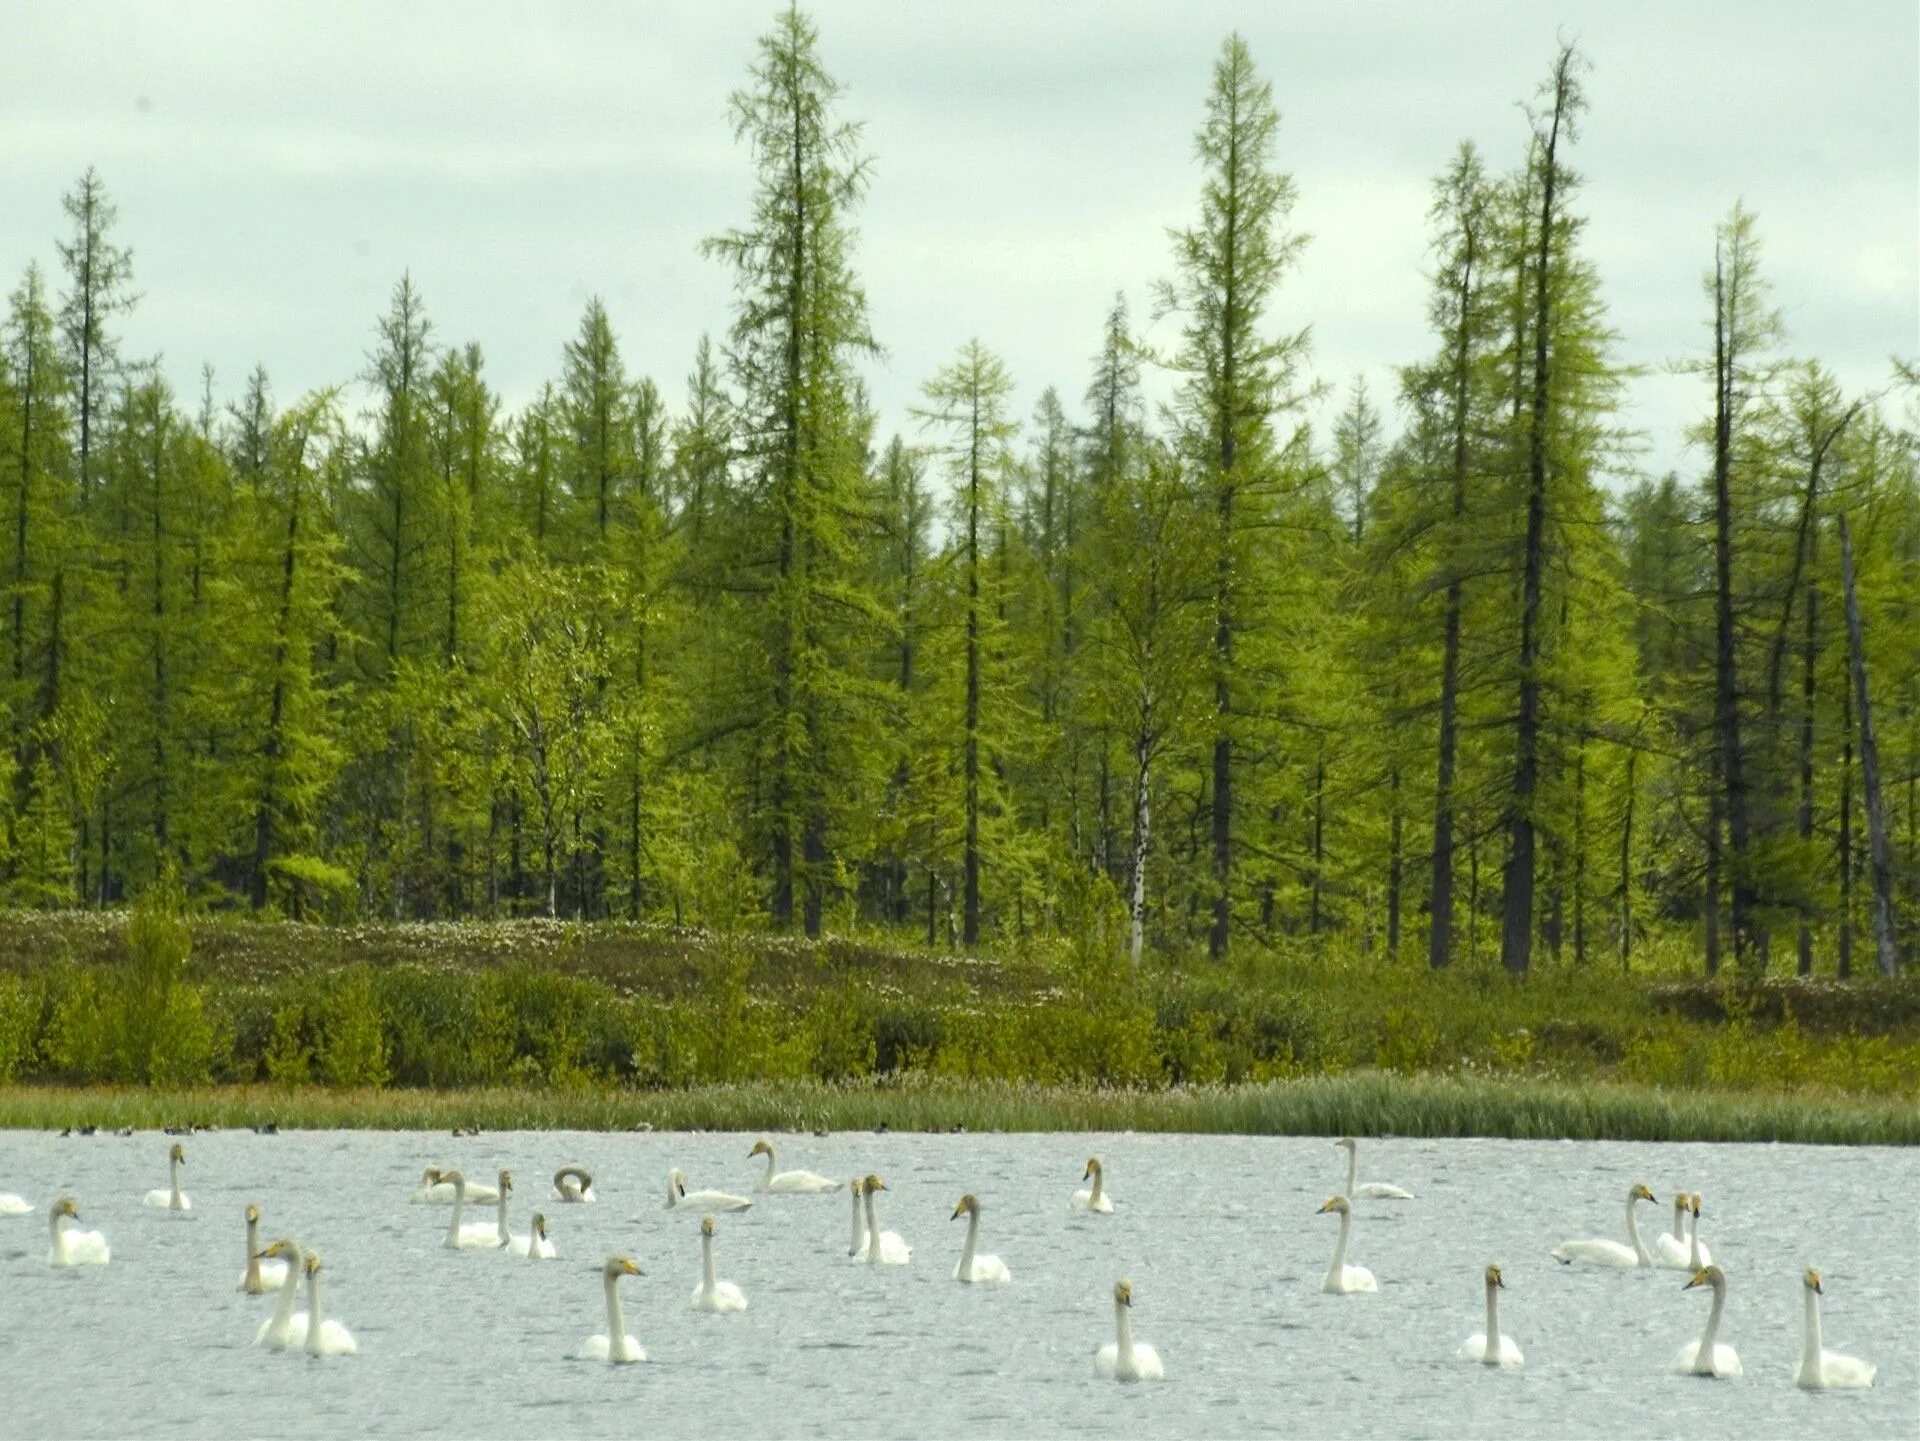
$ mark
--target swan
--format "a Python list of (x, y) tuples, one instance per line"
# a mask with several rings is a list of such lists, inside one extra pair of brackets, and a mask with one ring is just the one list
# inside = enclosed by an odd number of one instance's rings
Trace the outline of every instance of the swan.
[(1109, 1214), (1113, 1209), (1111, 1198), (1105, 1194), (1103, 1186), (1104, 1171), (1101, 1161), (1097, 1157), (1088, 1159), (1083, 1175), (1083, 1181), (1091, 1177), (1091, 1188), (1076, 1191), (1072, 1197), (1069, 1206), (1096, 1213)]
[(803, 1170), (775, 1172), (775, 1148), (766, 1139), (760, 1139), (749, 1153), (749, 1158), (763, 1154), (767, 1157), (766, 1170), (756, 1183), (756, 1190), (761, 1192), (780, 1193), (815, 1194), (839, 1190), (841, 1181)]
[(240, 1282), (240, 1289), (247, 1294), (260, 1295), (278, 1288), (285, 1279), (289, 1269), (288, 1262), (275, 1256), (263, 1259), (258, 1240), (261, 1213), (257, 1205), (249, 1204), (245, 1209), (247, 1263)]
[(1685, 1344), (1676, 1355), (1674, 1369), (1680, 1373), (1711, 1377), (1737, 1376), (1744, 1373), (1734, 1348), (1716, 1340), (1726, 1301), (1726, 1278), (1719, 1266), (1713, 1265), (1696, 1272), (1682, 1289), (1689, 1289), (1704, 1285), (1711, 1286), (1713, 1297), (1706, 1325), (1699, 1340)]
[(910, 1262), (911, 1249), (898, 1233), (882, 1230), (877, 1220), (874, 1197), (876, 1192), (889, 1189), (877, 1174), (869, 1174), (861, 1184), (860, 1191), (865, 1211), (865, 1224), (868, 1242), (857, 1258), (872, 1264), (904, 1265)]
[(296, 1349), (304, 1344), (310, 1313), (293, 1311), (299, 1287), (302, 1254), (297, 1242), (288, 1237), (277, 1241), (260, 1253), (260, 1259), (287, 1258), (278, 1262), (284, 1270), (275, 1311), (256, 1331), (255, 1344), (274, 1350)]
[(593, 1189), (593, 1176), (580, 1166), (566, 1166), (557, 1171), (553, 1178), (553, 1188), (556, 1196), (560, 1201), (570, 1203), (592, 1203), (596, 1201)]
[(1007, 1284), (1011, 1279), (1010, 1271), (997, 1255), (976, 1254), (980, 1212), (979, 1202), (972, 1193), (961, 1196), (951, 1218), (957, 1220), (963, 1214), (968, 1215), (968, 1227), (961, 1257), (954, 1270), (954, 1279), (963, 1283)]
[(69, 1267), (79, 1265), (107, 1265), (110, 1260), (110, 1249), (103, 1234), (96, 1231), (84, 1231), (62, 1226), (63, 1219), (78, 1222), (79, 1214), (73, 1200), (61, 1196), (50, 1209), (51, 1248), (48, 1261), (55, 1267)]
[(1524, 1364), (1524, 1356), (1511, 1337), (1499, 1331), (1497, 1308), (1497, 1293), (1505, 1287), (1500, 1267), (1492, 1263), (1485, 1268), (1486, 1325), (1484, 1331), (1472, 1334), (1455, 1353), (1458, 1359), (1479, 1362), (1490, 1366), (1494, 1365), (1519, 1367)]
[(16, 1216), (30, 1214), (36, 1208), (17, 1193), (0, 1192), (0, 1216)]
[(1801, 1359), (1794, 1383), (1802, 1389), (1849, 1389), (1870, 1387), (1878, 1370), (1875, 1366), (1856, 1357), (1823, 1349), (1819, 1302), (1823, 1289), (1819, 1270), (1810, 1267), (1803, 1275), (1805, 1338)]
[(576, 1354), (581, 1359), (605, 1360), (611, 1364), (623, 1364), (646, 1361), (646, 1353), (633, 1337), (625, 1332), (623, 1312), (617, 1292), (617, 1282), (622, 1275), (643, 1275), (640, 1268), (629, 1256), (611, 1256), (602, 1267), (608, 1330), (585, 1339)]
[(863, 1184), (860, 1178), (856, 1177), (850, 1181), (851, 1211), (852, 1215), (850, 1241), (848, 1256), (857, 1259), (863, 1258), (867, 1242), (867, 1231), (862, 1207), (863, 1195)]
[(751, 1200), (731, 1194), (708, 1190), (690, 1192), (686, 1190), (683, 1173), (679, 1168), (673, 1168), (669, 1174), (665, 1205), (666, 1209), (685, 1208), (713, 1211), (744, 1211), (753, 1205)]
[(1364, 1268), (1345, 1264), (1351, 1229), (1351, 1204), (1346, 1196), (1333, 1196), (1326, 1201), (1317, 1214), (1336, 1212), (1340, 1217), (1340, 1229), (1334, 1256), (1322, 1283), (1321, 1291), (1331, 1294), (1377, 1293), (1377, 1283), (1371, 1272)]
[(716, 1279), (713, 1251), (715, 1228), (713, 1215), (703, 1216), (701, 1227), (702, 1281), (692, 1290), (691, 1309), (720, 1313), (740, 1311), (747, 1308), (748, 1302), (740, 1288), (732, 1282)]
[(1095, 1371), (1097, 1376), (1122, 1382), (1165, 1379), (1162, 1361), (1152, 1346), (1133, 1341), (1130, 1322), (1132, 1295), (1130, 1282), (1123, 1277), (1114, 1287), (1116, 1341), (1100, 1347), (1096, 1356)]
[(190, 1198), (180, 1189), (179, 1168), (186, 1163), (183, 1147), (178, 1143), (173, 1143), (169, 1155), (170, 1187), (165, 1189), (156, 1188), (146, 1193), (144, 1203), (147, 1207), (167, 1209), (176, 1212), (186, 1212), (192, 1210)]
[(511, 1174), (505, 1171), (500, 1173), (499, 1208), (496, 1223), (475, 1222), (463, 1224), (462, 1219), (467, 1187), (463, 1174), (456, 1170), (445, 1173), (445, 1180), (454, 1186), (454, 1200), (448, 1228), (443, 1243), (446, 1248), (458, 1250), (479, 1249), (495, 1249), (508, 1243), (510, 1238), (506, 1224), (507, 1197), (511, 1187)]
[(320, 1285), (321, 1257), (310, 1250), (304, 1255), (302, 1264), (305, 1275), (309, 1318), (304, 1343), (306, 1354), (315, 1357), (357, 1354), (357, 1343), (343, 1323), (325, 1317)]
[(1355, 1138), (1343, 1137), (1335, 1142), (1336, 1147), (1346, 1149), (1348, 1160), (1347, 1179), (1344, 1194), (1351, 1199), (1389, 1199), (1410, 1200), (1415, 1198), (1413, 1193), (1390, 1183), (1372, 1182), (1356, 1185), (1357, 1171), (1357, 1148)]
[(1656, 1236), (1651, 1252), (1655, 1265), (1661, 1268), (1692, 1271), (1700, 1268), (1688, 1265), (1692, 1253), (1687, 1229), (1690, 1197), (1687, 1191), (1676, 1191), (1673, 1198), (1673, 1215), (1670, 1232)]
[(508, 1248), (514, 1256), (524, 1256), (534, 1260), (548, 1260), (556, 1258), (556, 1250), (547, 1233), (547, 1224), (543, 1214), (536, 1211), (531, 1217), (529, 1233), (524, 1236), (514, 1235), (509, 1237)]
[(1656, 1198), (1644, 1183), (1636, 1182), (1627, 1195), (1626, 1225), (1631, 1247), (1609, 1239), (1573, 1240), (1563, 1242), (1550, 1253), (1563, 1264), (1581, 1263), (1618, 1268), (1651, 1267), (1653, 1262), (1638, 1233), (1635, 1215), (1635, 1204), (1642, 1200), (1653, 1202)]
[[(437, 1167), (428, 1167), (423, 1171), (420, 1185), (409, 1199), (411, 1204), (427, 1204), (450, 1205), (455, 1201), (456, 1189), (448, 1178), (452, 1173)], [(495, 1188), (480, 1182), (466, 1186), (465, 1201), (477, 1203), (492, 1203), (499, 1199)]]
[(1698, 1193), (1692, 1193), (1690, 1197), (1690, 1213), (1692, 1218), (1690, 1229), (1689, 1255), (1690, 1265), (1693, 1270), (1699, 1270), (1713, 1263), (1706, 1246), (1699, 1240), (1698, 1233), (1699, 1220), (1702, 1208), (1702, 1196)]

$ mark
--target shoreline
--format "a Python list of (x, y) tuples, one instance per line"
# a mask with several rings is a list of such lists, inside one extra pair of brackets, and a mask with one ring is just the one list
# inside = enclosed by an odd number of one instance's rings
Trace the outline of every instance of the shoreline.
[(1619, 1082), (1523, 1081), (1353, 1071), (1342, 1075), (1231, 1086), (1134, 1090), (906, 1078), (872, 1085), (776, 1081), (653, 1091), (620, 1088), (330, 1089), (317, 1086), (219, 1085), (186, 1088), (24, 1085), (0, 1086), (0, 1131), (177, 1127), (418, 1130), (715, 1130), (768, 1131), (831, 1130), (1071, 1132), (1124, 1131), (1268, 1135), (1391, 1135), (1401, 1137), (1680, 1141), (1906, 1146), (1920, 1144), (1920, 1109), (1909, 1099), (1729, 1091), (1680, 1091)]

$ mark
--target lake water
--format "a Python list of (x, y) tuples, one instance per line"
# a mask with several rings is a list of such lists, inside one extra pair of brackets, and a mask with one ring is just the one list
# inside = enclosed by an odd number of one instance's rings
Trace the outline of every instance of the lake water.
[[(1412, 1188), (1415, 1202), (1358, 1202), (1350, 1259), (1380, 1277), (1378, 1295), (1321, 1295), (1338, 1219), (1314, 1211), (1344, 1180), (1344, 1156), (1321, 1138), (859, 1135), (779, 1136), (781, 1167), (882, 1174), (881, 1220), (915, 1247), (911, 1266), (870, 1268), (847, 1259), (848, 1195), (758, 1197), (750, 1213), (718, 1217), (719, 1273), (745, 1288), (751, 1308), (719, 1317), (687, 1309), (699, 1267), (698, 1215), (662, 1208), (667, 1168), (683, 1166), (690, 1185), (752, 1194), (751, 1134), (232, 1133), (185, 1137), (190, 1217), (143, 1208), (143, 1193), (166, 1182), (167, 1138), (0, 1133), (0, 1185), (40, 1204), (34, 1215), (0, 1222), (0, 1432), (59, 1436), (900, 1435), (1912, 1436), (1920, 1427), (1920, 1151), (1771, 1146), (1379, 1140), (1361, 1144), (1361, 1176)], [(1747, 1375), (1718, 1383), (1671, 1374), (1671, 1356), (1704, 1325), (1709, 1297), (1676, 1272), (1563, 1269), (1547, 1253), (1559, 1239), (1622, 1234), (1623, 1196), (1633, 1180), (1703, 1192), (1702, 1236), (1730, 1277), (1725, 1340), (1738, 1348)], [(238, 1294), (247, 1201), (263, 1206), (266, 1238), (291, 1233), (324, 1253), (327, 1310), (358, 1336), (358, 1356), (323, 1360), (268, 1354), (249, 1344), (273, 1300)], [(561, 1259), (548, 1264), (441, 1248), (448, 1209), (407, 1204), (423, 1165), (458, 1165), (475, 1181), (514, 1169), (513, 1229), (544, 1208)], [(1826, 1344), (1879, 1364), (1871, 1392), (1802, 1394), (1790, 1384), (1801, 1343), (1801, 1272), (1811, 1262), (1824, 1271)], [(629, 1325), (651, 1361), (620, 1368), (568, 1358), (582, 1337), (606, 1329), (598, 1264), (611, 1250), (631, 1251), (647, 1274), (621, 1282)], [(1123, 1273), (1134, 1281), (1134, 1334), (1162, 1352), (1168, 1380), (1128, 1387), (1094, 1379), (1092, 1353), (1111, 1336), (1111, 1285)], [(1455, 1346), (1483, 1322), (1481, 1266), (1504, 1265), (1501, 1324), (1527, 1355), (1517, 1373), (1454, 1361)], [(113, 1245), (109, 1268), (48, 1267), (46, 1205), (64, 1192)], [(1012, 1267), (1011, 1287), (965, 1288), (950, 1279), (965, 1227), (948, 1219), (963, 1190), (983, 1199), (982, 1245)], [(1106, 1159), (1114, 1215), (1068, 1214), (1087, 1155)], [(548, 1177), (566, 1162), (593, 1170), (599, 1204), (554, 1204)], [(1665, 1206), (1640, 1208), (1644, 1237), (1665, 1229)]]

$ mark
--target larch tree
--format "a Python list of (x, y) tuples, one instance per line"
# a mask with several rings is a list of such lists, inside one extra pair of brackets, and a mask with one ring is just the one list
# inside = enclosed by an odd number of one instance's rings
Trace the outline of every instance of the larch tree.
[(132, 253), (111, 238), (118, 212), (96, 170), (89, 166), (61, 203), (73, 227), (70, 238), (57, 247), (70, 284), (60, 306), (60, 320), (72, 382), (77, 429), (77, 477), (81, 506), (90, 503), (97, 479), (95, 457), (101, 420), (110, 399), (119, 364), (118, 342), (109, 328), (114, 316), (130, 311), (139, 297), (132, 291)]

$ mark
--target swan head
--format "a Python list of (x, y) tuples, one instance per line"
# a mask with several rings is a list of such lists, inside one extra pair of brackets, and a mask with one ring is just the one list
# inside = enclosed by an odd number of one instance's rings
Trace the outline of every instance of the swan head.
[(307, 1252), (304, 1257), (302, 1263), (302, 1270), (309, 1279), (316, 1277), (322, 1268), (322, 1260), (317, 1252)]
[(962, 1196), (957, 1203), (951, 1218), (955, 1220), (966, 1214), (978, 1215), (980, 1209), (978, 1199), (972, 1192)]
[(863, 1194), (888, 1189), (883, 1180), (876, 1174), (870, 1174), (864, 1178), (863, 1187)]
[(1703, 1268), (1695, 1272), (1682, 1289), (1689, 1289), (1703, 1285), (1711, 1286), (1715, 1291), (1724, 1289), (1726, 1283), (1724, 1273), (1716, 1263)]
[(1636, 1201), (1643, 1200), (1657, 1204), (1657, 1199), (1644, 1182), (1636, 1182), (1630, 1191), (1629, 1196), (1630, 1201)]
[(686, 1191), (682, 1169), (676, 1167), (671, 1169), (669, 1175), (670, 1191), (676, 1195), (684, 1196)]
[(498, 1181), (498, 1188), (503, 1198), (512, 1188), (512, 1172), (504, 1169), (499, 1172)]
[(1113, 1296), (1116, 1303), (1130, 1308), (1133, 1303), (1133, 1296), (1130, 1280), (1122, 1278), (1116, 1282), (1113, 1292)]
[(434, 1170), (428, 1173), (436, 1177), (437, 1182), (453, 1185), (457, 1192), (464, 1190), (466, 1183), (463, 1173), (456, 1169), (444, 1171)]
[(262, 1217), (258, 1205), (250, 1203), (245, 1207), (245, 1220), (250, 1225), (257, 1225)]
[(1691, 1215), (1696, 1219), (1700, 1216), (1702, 1207), (1702, 1196), (1698, 1193), (1691, 1193), (1689, 1198)]
[(79, 1216), (76, 1205), (70, 1197), (59, 1197), (50, 1209), (50, 1218), (57, 1218), (63, 1216), (78, 1220)]
[(1333, 1142), (1336, 1147), (1352, 1151), (1356, 1148), (1356, 1142), (1354, 1138), (1350, 1136), (1344, 1136)]
[(1485, 1268), (1484, 1277), (1487, 1287), (1505, 1289), (1501, 1269), (1498, 1264), (1490, 1264)]
[(532, 1216), (530, 1224), (533, 1236), (537, 1239), (545, 1239), (547, 1234), (547, 1223), (543, 1213), (535, 1211)]
[(644, 1274), (637, 1262), (629, 1256), (616, 1255), (608, 1257), (602, 1268), (603, 1276), (611, 1280), (623, 1275), (639, 1275)]
[(1088, 1158), (1083, 1174), (1083, 1180), (1093, 1177), (1102, 1173), (1103, 1167), (1098, 1157)]
[(290, 1238), (283, 1238), (272, 1243), (258, 1254), (258, 1258), (263, 1259), (284, 1256), (299, 1256), (300, 1252), (297, 1243)]
[(749, 1159), (763, 1154), (770, 1157), (774, 1155), (774, 1150), (767, 1140), (760, 1138), (749, 1152)]
[(1803, 1286), (1817, 1294), (1823, 1294), (1821, 1276), (1817, 1268), (1809, 1267), (1803, 1277)]
[(1329, 1198), (1315, 1214), (1324, 1214), (1330, 1212), (1346, 1215), (1350, 1215), (1351, 1209), (1349, 1199), (1341, 1194)]
[(715, 1224), (713, 1215), (709, 1214), (703, 1217), (700, 1228), (703, 1237), (712, 1238), (715, 1233)]
[(171, 1145), (169, 1159), (171, 1163), (185, 1164), (185, 1156), (183, 1146), (177, 1142)]
[(439, 1167), (429, 1166), (422, 1171), (421, 1183), (423, 1187), (429, 1187), (443, 1180), (443, 1174)]

